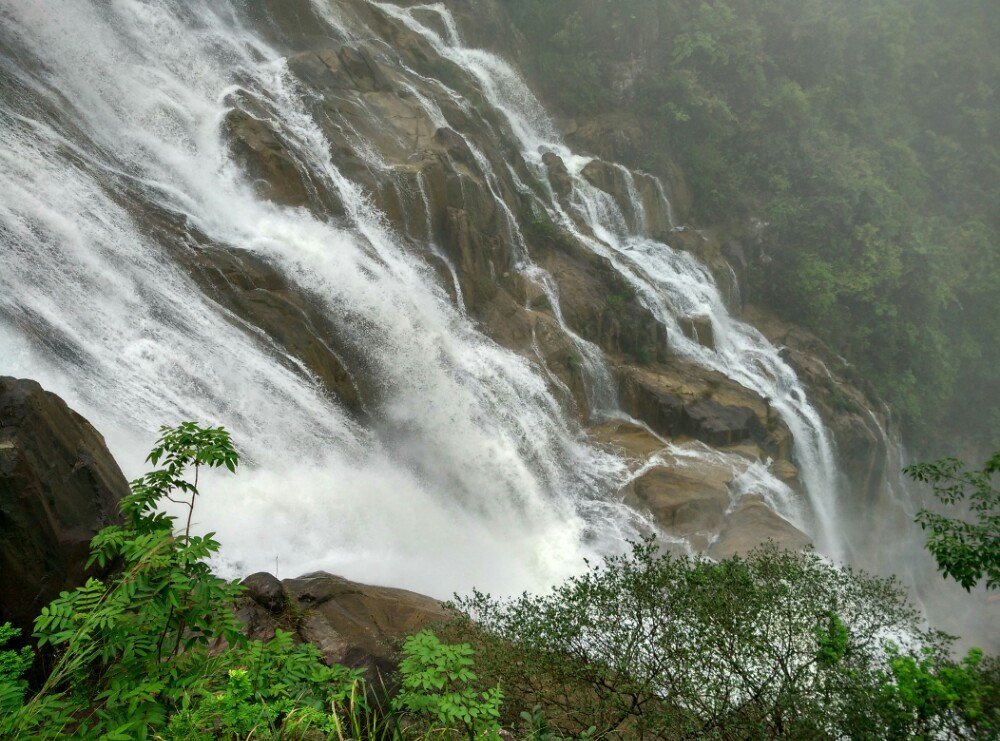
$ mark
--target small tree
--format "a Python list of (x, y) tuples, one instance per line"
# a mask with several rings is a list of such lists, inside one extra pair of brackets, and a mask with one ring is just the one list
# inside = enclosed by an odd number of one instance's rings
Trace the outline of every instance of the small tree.
[[(93, 737), (128, 740), (162, 732), (172, 738), (260, 734), (292, 713), (300, 724), (331, 727), (330, 704), (345, 700), (361, 677), (359, 671), (325, 666), (315, 646), (294, 643), (290, 634), (279, 631), (271, 642), (247, 641), (232, 608), (243, 587), (213, 575), (206, 560), (220, 548), (212, 535), (191, 535), (192, 516), (198, 493), (199, 470), (205, 467), (235, 470), (239, 459), (226, 430), (185, 423), (173, 428), (165, 428), (147, 460), (159, 467), (131, 483), (131, 493), (119, 503), (126, 522), (102, 529), (92, 540), (90, 562), (117, 567), (108, 582), (92, 579), (76, 590), (64, 592), (41, 612), (34, 625), (39, 646), (51, 646), (57, 661), (40, 690), (23, 701), (26, 687), (20, 677), (27, 668), (26, 655), (0, 651), (0, 729), (2, 738)], [(160, 511), (164, 499), (188, 505), (183, 531), (176, 531), (175, 518)], [(0, 625), (0, 644), (10, 636)]]
[(952, 458), (905, 467), (904, 473), (918, 481), (931, 484), (938, 500), (946, 505), (966, 504), (973, 521), (947, 516), (921, 508), (916, 517), (916, 522), (928, 533), (927, 548), (933, 554), (941, 571), (968, 590), (984, 579), (987, 589), (996, 589), (1000, 584), (1000, 491), (993, 484), (993, 478), (1000, 470), (1000, 451), (996, 451), (980, 471), (966, 471), (963, 461)]
[(425, 630), (407, 638), (403, 647), (403, 659), (400, 665), (402, 685), (392, 704), (394, 709), (412, 714), (441, 728), (462, 728), (469, 739), (499, 739), (499, 717), (503, 696), (499, 687), (492, 687), (480, 693), (471, 685), (478, 677), (473, 671), (473, 650), (469, 644), (444, 644), (432, 632)]

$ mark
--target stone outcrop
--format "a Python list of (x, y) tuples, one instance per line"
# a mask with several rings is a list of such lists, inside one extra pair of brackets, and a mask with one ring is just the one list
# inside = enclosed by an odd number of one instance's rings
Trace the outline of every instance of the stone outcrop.
[(360, 584), (323, 572), (315, 572), (292, 579), (279, 580), (268, 573), (253, 574), (242, 581), (248, 592), (237, 607), (237, 614), (246, 625), (249, 637), (264, 640), (272, 638), (276, 629), (290, 631), (300, 640), (311, 643), (319, 649), (327, 663), (366, 668), (368, 677), (388, 679), (395, 667), (399, 641), (404, 637), (431, 625), (447, 620), (451, 615), (442, 604), (431, 598), (406, 590)]
[(719, 374), (674, 360), (668, 365), (656, 365), (646, 368), (623, 366), (619, 368), (620, 394), (623, 406), (635, 417), (644, 421), (659, 434), (669, 438), (693, 438), (715, 448), (751, 442), (775, 458), (791, 460), (791, 435), (782, 421), (759, 396)]
[(9, 621), (29, 634), (33, 620), (41, 608), (61, 592), (82, 584), (87, 575), (84, 569), (91, 538), (100, 528), (119, 520), (117, 502), (130, 491), (127, 481), (107, 449), (103, 437), (59, 397), (45, 390), (35, 381), (0, 376), (0, 623)]
[[(589, 430), (595, 441), (618, 448), (642, 465), (641, 473), (626, 486), (623, 492), (624, 500), (637, 510), (647, 513), (669, 535), (683, 540), (696, 550), (715, 558), (744, 554), (768, 540), (790, 549), (800, 549), (810, 542), (807, 536), (772, 510), (757, 491), (744, 491), (736, 483), (741, 457), (749, 461), (760, 460), (761, 452), (751, 446), (733, 447), (723, 450), (736, 458), (719, 455), (688, 455), (699, 450), (697, 443), (668, 448), (648, 431), (628, 423), (615, 421), (602, 424)], [(780, 478), (789, 477), (794, 481), (796, 474), (779, 465), (772, 472)]]

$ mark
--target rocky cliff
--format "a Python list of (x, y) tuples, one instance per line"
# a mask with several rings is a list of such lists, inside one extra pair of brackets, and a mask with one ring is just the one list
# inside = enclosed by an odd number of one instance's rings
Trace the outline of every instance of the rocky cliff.
[[(367, 2), (340, 3), (343, 26), (369, 30), (348, 42), (314, 38), (304, 30), (321, 24), (311, 7), (270, 6), (268, 19), (288, 47), (287, 65), (311, 114), (318, 121), (338, 166), (435, 271), (439, 284), (489, 337), (544, 368), (556, 392), (585, 426), (600, 422), (580, 340), (599, 349), (623, 411), (646, 426), (597, 424), (592, 439), (645, 461), (638, 481), (628, 483), (628, 500), (677, 534), (692, 535), (703, 545), (720, 539), (719, 553), (741, 549), (770, 536), (802, 543), (800, 531), (752, 497), (734, 508), (734, 480), (740, 473), (732, 458), (694, 457), (681, 476), (667, 475), (676, 465), (657, 458), (666, 443), (702, 444), (752, 462), (770, 462), (779, 480), (800, 489), (790, 431), (762, 394), (671, 349), (665, 327), (610, 261), (536, 205), (540, 199), (573, 207), (581, 177), (617, 205), (626, 220), (642, 218), (642, 231), (690, 252), (710, 268), (735, 313), (742, 310), (739, 300), (740, 246), (724, 245), (712, 234), (678, 228), (676, 202), (685, 200), (683, 182), (664, 182), (592, 156), (575, 179), (558, 152), (543, 153), (544, 182), (527, 162), (502, 113), (483, 100), (482, 83), (406, 22), (412, 17), (444, 36), (444, 17), (429, 9), (404, 16)], [(194, 276), (235, 312), (304, 363), (320, 382), (360, 416), (379, 405), (379, 390), (365, 375), (363, 351), (313, 310), (314, 302), (270, 266), (218, 246), (206, 245), (183, 256)], [(234, 95), (223, 128), (234, 154), (265, 197), (335, 219), (348, 212), (342, 194), (324, 184), (266, 112), (268, 102), (243, 89)], [(878, 437), (864, 395), (838, 379), (838, 399), (849, 398), (854, 406), (822, 407), (848, 460), (847, 471), (865, 484), (859, 502), (875, 496), (884, 471), (885, 441)], [(697, 524), (678, 525), (673, 507), (697, 499), (690, 482), (714, 482), (713, 515), (696, 517)], [(826, 392), (831, 382), (814, 347), (797, 349), (797, 369), (813, 391)], [(484, 35), (484, 27), (508, 30), (501, 5), (485, 3), (486, 13), (467, 25), (473, 40)], [(680, 318), (682, 331), (710, 349), (713, 343), (711, 319), (703, 314)], [(460, 20), (471, 10), (459, 2), (455, 10)]]

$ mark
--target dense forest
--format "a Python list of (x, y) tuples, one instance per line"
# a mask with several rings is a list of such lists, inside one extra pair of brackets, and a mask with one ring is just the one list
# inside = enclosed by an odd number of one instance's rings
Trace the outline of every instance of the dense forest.
[(1000, 377), (997, 373), (1000, 318), (998, 219), (1000, 164), (996, 142), (998, 111), (995, 90), (1000, 61), (997, 5), (989, 0), (863, 0), (833, 3), (814, 0), (511, 0), (507, 7), (527, 40), (529, 53), (521, 61), (542, 93), (565, 116), (579, 120), (608, 115), (629, 117), (629, 142), (614, 153), (661, 174), (679, 165), (689, 186), (695, 225), (723, 224), (746, 237), (756, 223), (760, 245), (744, 289), (751, 299), (816, 332), (854, 365), (899, 416), (909, 446), (921, 451), (986, 449), (1000, 426)]

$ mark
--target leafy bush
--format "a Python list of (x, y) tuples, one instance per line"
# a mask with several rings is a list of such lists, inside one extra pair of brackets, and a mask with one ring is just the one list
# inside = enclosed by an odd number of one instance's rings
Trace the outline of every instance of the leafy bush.
[(469, 644), (445, 645), (431, 631), (423, 631), (407, 638), (403, 648), (404, 658), (400, 665), (402, 688), (392, 703), (393, 708), (424, 716), (436, 722), (443, 728), (464, 728), (469, 738), (499, 738), (499, 718), (503, 695), (497, 686), (479, 693), (471, 685), (478, 677), (472, 670), (474, 652)]
[[(597, 738), (752, 738), (782, 736), (797, 738), (903, 738), (918, 734), (958, 737), (975, 732), (988, 733), (999, 728), (995, 668), (974, 652), (958, 665), (949, 659), (950, 638), (924, 629), (898, 583), (835, 567), (813, 553), (789, 553), (768, 545), (745, 557), (716, 562), (662, 554), (651, 540), (635, 545), (630, 555), (611, 557), (545, 595), (499, 600), (478, 592), (459, 603), (468, 616), (450, 627), (449, 637), (467, 640), (478, 650), (483, 684), (499, 683), (508, 701), (503, 723), (515, 726), (514, 710), (533, 706), (543, 713), (547, 734), (575, 737), (592, 729)], [(944, 685), (945, 690), (923, 690), (927, 676)], [(959, 687), (967, 702), (953, 699)]]

